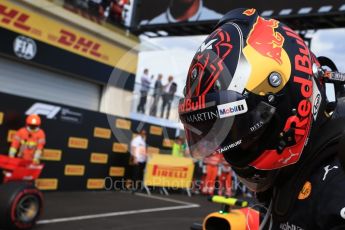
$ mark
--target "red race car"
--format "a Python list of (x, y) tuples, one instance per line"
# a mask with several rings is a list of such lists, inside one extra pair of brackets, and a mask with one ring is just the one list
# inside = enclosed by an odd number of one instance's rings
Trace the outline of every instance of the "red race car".
[(43, 164), (34, 164), (30, 161), (19, 158), (11, 158), (5, 155), (0, 155), (0, 216), (2, 220), (0, 223), (0, 229), (28, 229), (33, 227), (40, 216), (43, 205), (43, 194), (35, 187), (34, 180), (38, 178), (44, 166)]

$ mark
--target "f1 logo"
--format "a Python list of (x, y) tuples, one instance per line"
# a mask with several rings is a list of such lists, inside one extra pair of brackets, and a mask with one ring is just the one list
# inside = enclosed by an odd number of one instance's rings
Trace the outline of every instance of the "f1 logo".
[(50, 119), (54, 118), (56, 115), (62, 109), (60, 108), (62, 107), (53, 105), (41, 103), (35, 103), (27, 110), (25, 114), (28, 115), (32, 114), (43, 115)]

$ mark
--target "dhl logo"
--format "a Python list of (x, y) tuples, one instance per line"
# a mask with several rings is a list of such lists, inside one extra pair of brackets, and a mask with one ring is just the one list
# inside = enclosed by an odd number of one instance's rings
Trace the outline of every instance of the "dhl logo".
[(4, 5), (0, 4), (0, 18), (1, 18), (0, 22), (4, 24), (11, 24), (15, 27), (22, 30), (26, 31), (30, 31), (31, 27), (26, 24), (26, 23), (30, 16), (15, 9), (12, 9)]
[[(86, 38), (82, 36), (80, 36), (72, 32), (65, 29), (61, 29), (59, 37), (60, 36), (57, 40), (57, 42), (64, 46), (75, 49), (75, 50), (83, 52), (87, 54), (93, 55), (93, 56), (98, 58), (102, 57), (102, 54), (98, 52), (101, 46), (100, 44), (96, 42)], [(108, 60), (108, 56), (104, 56), (103, 59)]]
[(188, 172), (188, 167), (178, 167), (166, 166), (154, 165), (152, 175), (155, 176), (160, 177), (179, 178), (187, 178)]
[(257, 17), (257, 20), (253, 27), (248, 36), (247, 43), (251, 46), (258, 52), (262, 55), (270, 58), (277, 62), (277, 63), (282, 64), (281, 54), (283, 45), (285, 40), (281, 33), (274, 30), (278, 27), (279, 22), (273, 19), (267, 20), (261, 17)]

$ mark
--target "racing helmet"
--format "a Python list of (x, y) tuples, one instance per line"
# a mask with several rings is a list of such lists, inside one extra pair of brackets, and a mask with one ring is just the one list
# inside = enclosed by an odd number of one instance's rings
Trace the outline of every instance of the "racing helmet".
[(213, 154), (223, 154), (225, 158), (249, 188), (255, 191), (263, 191), (269, 188), (278, 170), (284, 167), (298, 162), (307, 143), (312, 125), (318, 118), (324, 104), (325, 95), (319, 78), (313, 74), (320, 65), (303, 40), (293, 30), (276, 20), (260, 17), (255, 9), (236, 9), (226, 14), (219, 22), (214, 30), (199, 47), (190, 65), (184, 91), (184, 98), (180, 100), (178, 107), (180, 119), (184, 126), (188, 144), (192, 154), (203, 157)]
[(30, 114), (32, 115), (28, 115), (26, 119), (26, 125), (30, 132), (31, 131), (37, 131), (39, 128), (41, 124), (41, 119), (39, 115), (35, 114)]

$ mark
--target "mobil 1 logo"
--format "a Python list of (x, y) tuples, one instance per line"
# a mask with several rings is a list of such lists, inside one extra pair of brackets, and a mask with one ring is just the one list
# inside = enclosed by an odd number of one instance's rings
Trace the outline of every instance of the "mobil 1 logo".
[(36, 55), (37, 51), (37, 46), (34, 40), (30, 38), (23, 36), (20, 36), (16, 37), (13, 44), (13, 48), (14, 52), (19, 58), (23, 58), (24, 59), (29, 60), (33, 59)]

